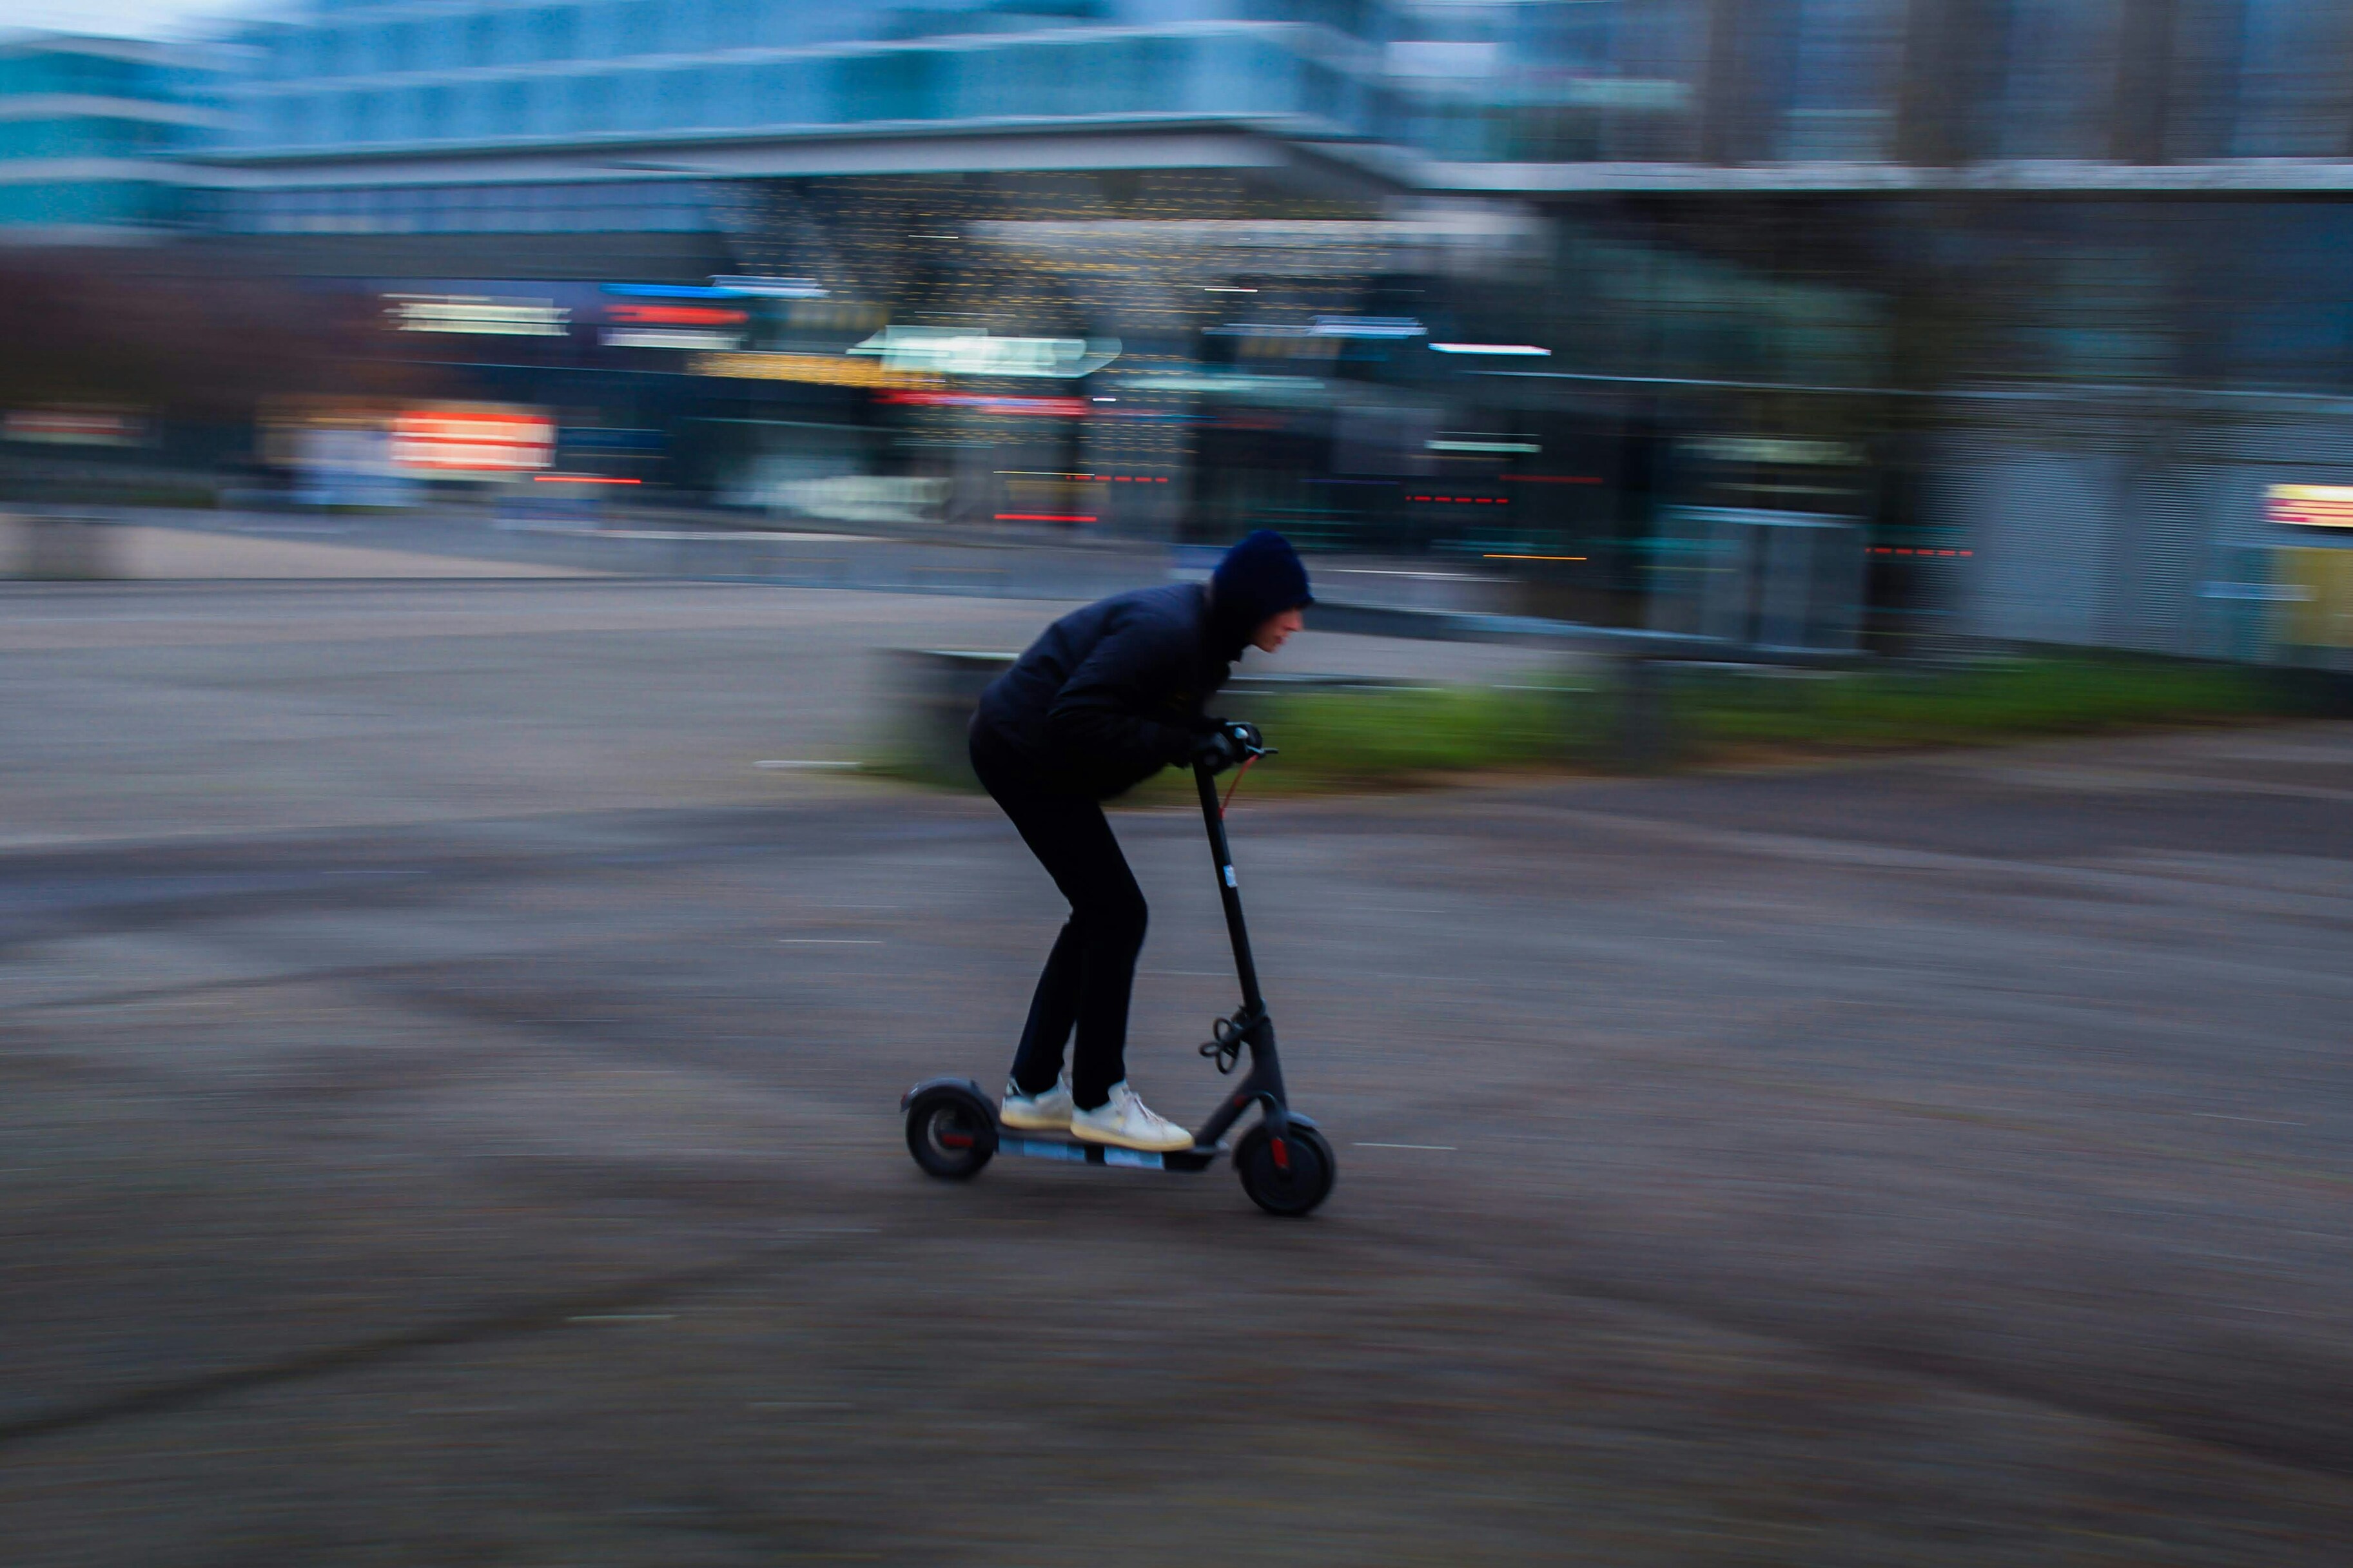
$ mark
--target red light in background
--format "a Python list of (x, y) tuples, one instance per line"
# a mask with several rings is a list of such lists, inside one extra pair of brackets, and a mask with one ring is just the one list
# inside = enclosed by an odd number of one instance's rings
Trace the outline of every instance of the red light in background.
[(980, 394), (901, 391), (882, 394), (879, 401), (890, 404), (974, 407), (989, 414), (1041, 416), (1081, 416), (1088, 413), (1088, 404), (1076, 398), (1026, 397)]
[(719, 308), (689, 306), (618, 304), (607, 307), (608, 319), (615, 322), (645, 325), (677, 325), (707, 326), (740, 324), (748, 319), (745, 311)]

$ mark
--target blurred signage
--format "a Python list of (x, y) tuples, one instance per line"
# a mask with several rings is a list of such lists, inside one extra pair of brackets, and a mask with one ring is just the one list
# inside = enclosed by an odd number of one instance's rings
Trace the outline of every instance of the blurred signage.
[(723, 352), (741, 347), (742, 334), (705, 328), (622, 327), (606, 329), (600, 340), (607, 347), (659, 349), (702, 352)]
[(736, 276), (723, 276), (712, 278), (712, 285), (734, 295), (801, 300), (822, 299), (828, 292), (811, 279)]
[(1432, 342), (1429, 346), (1432, 351), (1447, 354), (1478, 356), (1533, 357), (1549, 357), (1551, 351), (1536, 345), (1521, 344), (1465, 342)]
[(135, 412), (120, 409), (57, 407), (10, 410), (0, 421), (0, 438), (25, 443), (96, 447), (132, 447), (144, 439), (145, 421)]
[(1445, 438), (1427, 440), (1424, 447), (1431, 452), (1461, 455), (1540, 455), (1543, 449), (1540, 444), (1520, 440), (1492, 438)]
[(724, 300), (748, 298), (810, 300), (826, 298), (828, 291), (811, 279), (739, 276), (713, 276), (707, 286), (663, 284), (607, 283), (602, 286), (604, 293), (632, 298), (681, 300)]
[(824, 478), (771, 480), (759, 488), (754, 499), (770, 508), (788, 510), (806, 517), (845, 522), (918, 522), (935, 517), (939, 507), (948, 499), (952, 482), (940, 479), (865, 475), (839, 475)]
[(473, 405), (419, 405), (398, 414), (392, 423), (391, 458), (396, 469), (451, 476), (491, 478), (552, 468), (557, 431), (552, 417), (540, 410), (506, 406)]
[(669, 303), (628, 303), (608, 306), (606, 313), (609, 322), (600, 337), (605, 346), (701, 351), (725, 351), (742, 346), (742, 328), (748, 319), (745, 310), (712, 305)]
[(985, 331), (890, 325), (849, 350), (849, 354), (878, 357), (892, 369), (960, 375), (1072, 378), (1102, 368), (1119, 356), (1122, 344), (1115, 339), (1093, 340), (996, 337)]
[(1390, 341), (1426, 336), (1428, 328), (1415, 319), (1322, 315), (1306, 323), (1238, 322), (1206, 328), (1205, 335), (1268, 338), (1301, 338)]
[(1858, 466), (1864, 460), (1862, 451), (1851, 444), (1838, 441), (1770, 437), (1730, 436), (1700, 438), (1692, 443), (1693, 449), (1704, 458), (1728, 464), (1779, 466)]
[(727, 326), (744, 324), (748, 318), (743, 310), (705, 306), (659, 304), (622, 304), (609, 307), (606, 314), (610, 321), (654, 325)]
[(2353, 487), (2288, 484), (2274, 484), (2267, 488), (2266, 501), (2268, 518), (2274, 524), (2308, 528), (2353, 529)]
[(387, 294), (387, 310), (398, 329), (406, 331), (477, 335), (562, 337), (568, 333), (569, 310), (550, 300), (454, 294)]

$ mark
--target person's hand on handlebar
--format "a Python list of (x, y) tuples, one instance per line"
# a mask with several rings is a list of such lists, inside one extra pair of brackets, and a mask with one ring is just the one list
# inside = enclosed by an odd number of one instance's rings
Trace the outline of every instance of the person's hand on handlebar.
[(1216, 728), (1198, 737), (1193, 756), (1197, 763), (1207, 766), (1214, 775), (1265, 752), (1262, 738), (1256, 726), (1244, 721), (1218, 721)]

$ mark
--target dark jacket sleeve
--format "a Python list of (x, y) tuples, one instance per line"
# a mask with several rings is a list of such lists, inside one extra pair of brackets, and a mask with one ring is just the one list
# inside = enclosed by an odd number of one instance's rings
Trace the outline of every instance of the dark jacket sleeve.
[(1086, 759), (1138, 775), (1188, 761), (1193, 734), (1187, 725), (1146, 716), (1187, 679), (1188, 644), (1180, 628), (1152, 620), (1136, 620), (1106, 635), (1068, 677), (1048, 710), (1048, 729), (1056, 751), (1068, 759)]

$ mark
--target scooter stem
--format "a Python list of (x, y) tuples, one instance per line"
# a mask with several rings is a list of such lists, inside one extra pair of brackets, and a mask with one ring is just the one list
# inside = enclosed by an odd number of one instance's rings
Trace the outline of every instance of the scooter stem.
[(1249, 1015), (1263, 1016), (1265, 1010), (1245, 922), (1213, 773), (1206, 763), (1196, 763), (1195, 771), (1204, 819), (1218, 875), (1219, 892), (1231, 942), (1244, 1006)]

